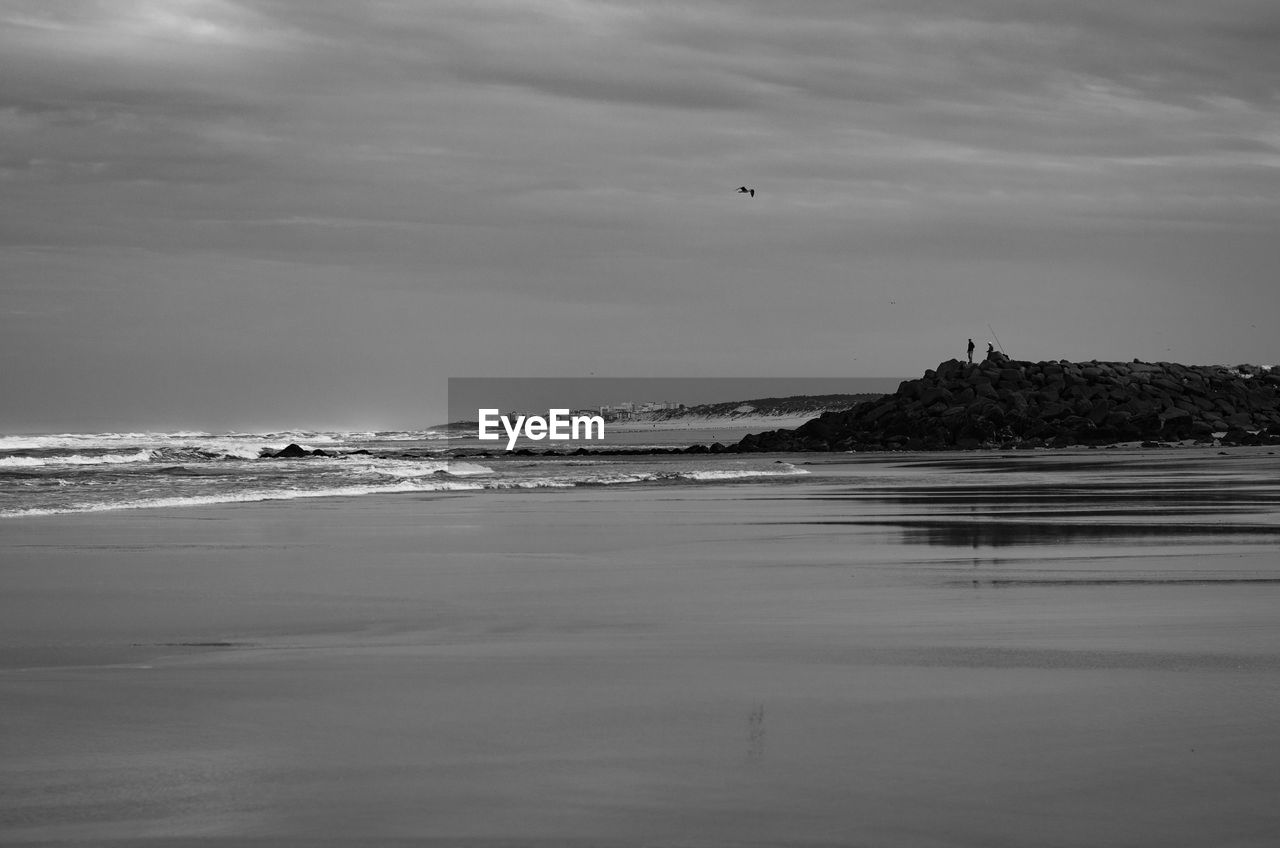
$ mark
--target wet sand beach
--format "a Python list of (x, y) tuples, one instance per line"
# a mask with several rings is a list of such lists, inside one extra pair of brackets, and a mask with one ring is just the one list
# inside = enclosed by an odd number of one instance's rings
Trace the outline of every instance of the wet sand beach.
[(813, 474), (764, 482), (409, 494), (16, 518), (0, 524), (0, 840), (7, 844), (306, 845), (536, 845), (1267, 846), (1280, 830), (1280, 459), (1263, 449), (866, 456), (785, 456)]

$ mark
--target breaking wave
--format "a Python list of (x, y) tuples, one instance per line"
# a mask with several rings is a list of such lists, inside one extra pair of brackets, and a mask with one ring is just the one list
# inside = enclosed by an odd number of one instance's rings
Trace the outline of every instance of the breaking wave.
[(422, 460), (379, 459), (368, 461), (356, 461), (346, 460), (351, 466), (353, 470), (400, 478), (416, 478), (440, 475), (448, 475), (456, 477), (467, 477), (494, 474), (493, 469), (479, 464), (458, 460)]
[(353, 496), (420, 491), (424, 492), (478, 490), (483, 486), (463, 482), (442, 480), (428, 483), (405, 481), (390, 484), (341, 486), (325, 489), (304, 490), (294, 489), (272, 490), (253, 490), (219, 494), (149, 498), (62, 507), (23, 509), (0, 513), (0, 517), (21, 517), (150, 508), (194, 507), (235, 503), (243, 503), (310, 498)]
[(330, 447), (339, 447), (356, 443), (430, 441), (446, 439), (448, 434), (433, 430), (403, 431), (362, 431), (356, 432), (297, 430), (284, 430), (261, 433), (236, 432), (216, 434), (201, 431), (73, 433), (26, 435), (0, 435), (0, 452), (67, 450), (75, 451), (94, 450), (119, 450), (125, 448), (197, 447), (234, 454), (252, 449), (256, 452), (245, 457), (256, 456), (260, 447), (279, 449), (291, 443)]
[[(584, 469), (562, 474), (503, 476), (488, 466), (459, 461), (448, 462), (384, 460), (377, 462), (352, 464), (349, 471), (395, 477), (395, 481), (271, 488), (259, 487), (203, 494), (180, 494), (126, 498), (98, 502), (66, 503), (45, 506), (0, 510), (0, 517), (5, 518), (152, 508), (175, 508), (327, 497), (346, 497), (413, 492), (475, 492), (487, 490), (550, 489), (638, 484), (684, 483), (689, 484), (803, 475), (810, 472), (790, 465), (782, 465), (775, 469), (633, 470), (583, 473)], [(196, 474), (189, 466), (166, 466), (156, 472), (165, 476)], [(335, 459), (331, 464), (335, 467), (341, 463)]]
[[(455, 492), (557, 490), (591, 487), (701, 485), (790, 477), (809, 473), (786, 463), (768, 465), (739, 458), (674, 457), (660, 454), (617, 457), (604, 455), (524, 457), (454, 458), (443, 451), (434, 431), (325, 432), (296, 430), (260, 433), (150, 432), (0, 436), (0, 518), (162, 507), (172, 508), (326, 497), (348, 497), (409, 492)], [(276, 452), (294, 443), (310, 454), (296, 459), (275, 459)]]
[(810, 474), (810, 472), (787, 463), (783, 463), (778, 470), (733, 469), (727, 470), (718, 469), (687, 472), (681, 474), (688, 479), (699, 481), (707, 481), (745, 479), (756, 477), (790, 476)]
[(0, 468), (25, 468), (64, 465), (105, 465), (122, 464), (149, 461), (152, 457), (149, 451), (142, 450), (132, 454), (106, 454), (91, 456), (76, 454), (60, 456), (47, 456), (43, 457), (21, 456), (0, 457)]

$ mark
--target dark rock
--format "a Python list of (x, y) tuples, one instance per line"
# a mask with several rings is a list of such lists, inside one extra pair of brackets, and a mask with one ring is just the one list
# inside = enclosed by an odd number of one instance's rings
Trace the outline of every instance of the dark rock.
[(313, 454), (295, 443), (292, 443), (274, 454), (274, 458), (301, 458), (310, 456)]
[(1201, 419), (1193, 421), (1190, 430), (1191, 437), (1200, 440), (1211, 441), (1216, 428), (1210, 423)]
[(1240, 446), (1259, 445), (1263, 443), (1261, 439), (1256, 435), (1245, 430), (1233, 427), (1227, 431), (1220, 441), (1222, 445)]
[(1280, 370), (1255, 367), (1187, 366), (1174, 363), (1058, 362), (1016, 362), (996, 352), (977, 365), (949, 359), (919, 379), (904, 381), (894, 395), (863, 403), (845, 412), (828, 413), (796, 429), (749, 435), (725, 452), (829, 450), (928, 450), (1093, 445), (1140, 441), (1153, 445), (1193, 438), (1204, 442), (1229, 429), (1232, 443), (1280, 444)]
[(918, 399), (923, 406), (930, 407), (940, 402), (949, 403), (952, 399), (952, 393), (944, 387), (939, 385), (935, 385), (921, 391), (918, 396)]
[(973, 389), (975, 396), (994, 399), (998, 397), (997, 391), (991, 382), (987, 381), (984, 381), (974, 384)]

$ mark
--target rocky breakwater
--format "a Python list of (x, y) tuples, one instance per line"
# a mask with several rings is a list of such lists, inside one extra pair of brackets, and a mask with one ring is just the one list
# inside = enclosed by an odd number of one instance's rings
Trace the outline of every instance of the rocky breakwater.
[(1189, 366), (1166, 362), (1032, 362), (1011, 360), (997, 353), (980, 363), (944, 362), (921, 378), (903, 382), (894, 394), (860, 404), (848, 411), (827, 413), (797, 428), (750, 435), (728, 450), (736, 452), (773, 451), (917, 450), (998, 449), (1112, 444), (1126, 442), (1164, 443), (1192, 440), (1208, 444), (1280, 444), (1280, 367), (1236, 366)]

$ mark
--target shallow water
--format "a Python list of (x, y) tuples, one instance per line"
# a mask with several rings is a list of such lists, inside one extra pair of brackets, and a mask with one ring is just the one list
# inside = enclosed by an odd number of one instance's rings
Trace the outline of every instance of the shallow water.
[[(497, 443), (432, 431), (368, 433), (308, 432), (261, 434), (131, 433), (0, 436), (0, 520), (84, 512), (209, 506), (218, 504), (410, 493), (673, 484), (806, 474), (764, 455), (667, 455), (664, 450), (712, 442), (722, 437), (716, 429), (612, 431), (605, 442), (591, 442), (591, 448), (663, 448), (663, 454), (544, 456), (548, 442), (522, 440), (514, 454)], [(328, 453), (276, 460), (275, 452), (296, 441), (304, 449)], [(538, 457), (518, 455), (522, 448), (537, 449)], [(569, 454), (563, 442), (555, 444), (557, 451)], [(730, 440), (739, 440), (747, 431), (743, 427)]]
[(6, 843), (153, 840), (159, 844), (362, 844), (403, 839), (442, 845), (1270, 845), (1279, 829), (1280, 703), (1280, 463), (1264, 451), (1079, 452), (991, 455), (788, 458), (814, 473), (782, 482), (402, 495), (6, 520), (0, 546), (6, 590), (0, 598), (0, 835)]

